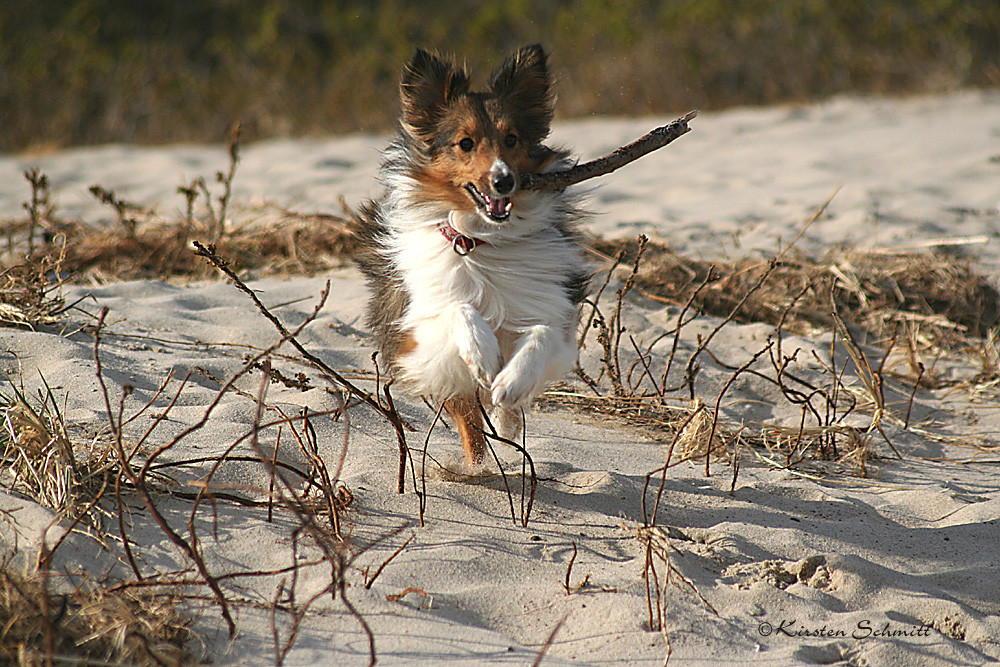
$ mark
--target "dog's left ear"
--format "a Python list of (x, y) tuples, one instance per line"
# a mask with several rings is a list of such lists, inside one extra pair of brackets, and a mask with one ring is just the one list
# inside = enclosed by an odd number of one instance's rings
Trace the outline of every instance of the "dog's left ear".
[(531, 144), (539, 143), (548, 135), (554, 112), (554, 99), (547, 62), (547, 57), (541, 45), (534, 44), (521, 48), (492, 73), (488, 86), (515, 120), (518, 131), (523, 139)]

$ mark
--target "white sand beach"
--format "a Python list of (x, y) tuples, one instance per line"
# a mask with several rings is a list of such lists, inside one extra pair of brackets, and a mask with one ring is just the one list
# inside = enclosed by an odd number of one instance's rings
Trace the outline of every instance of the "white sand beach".
[[(730, 459), (713, 460), (707, 477), (703, 457), (660, 471), (672, 439), (605, 414), (546, 403), (528, 415), (526, 443), (538, 484), (526, 526), (522, 454), (497, 442), (488, 474), (471, 479), (448, 471), (461, 461), (457, 434), (439, 423), (424, 442), (435, 413), (416, 397), (393, 393), (413, 455), (403, 495), (397, 493), (398, 446), (393, 426), (372, 408), (355, 404), (339, 420), (330, 415), (344, 397), (285, 342), (269, 361), (286, 378), (304, 372), (309, 389), (269, 383), (264, 422), (311, 409), (319, 454), (353, 498), (341, 515), (349, 558), (344, 595), (372, 632), (378, 664), (530, 664), (545, 647), (544, 665), (660, 665), (670, 649), (670, 664), (975, 665), (1000, 660), (1000, 407), (998, 383), (957, 382), (913, 391), (913, 381), (886, 372), (884, 415), (867, 437), (874, 454), (862, 476), (849, 462), (806, 460), (794, 465), (764, 448), (741, 447), (736, 479)], [(701, 113), (677, 142), (589, 185), (585, 232), (622, 240), (643, 233), (688, 257), (714, 261), (775, 256), (832, 195), (831, 203), (794, 246), (814, 257), (836, 246), (883, 250), (943, 248), (996, 282), (1000, 269), (1000, 92), (965, 92), (904, 100), (843, 97), (812, 105)], [(32, 396), (47, 382), (76, 440), (106, 441), (108, 417), (95, 363), (94, 316), (108, 308), (98, 351), (113, 412), (124, 405), (126, 444), (142, 442), (137, 461), (169, 442), (163, 462), (233, 454), (212, 476), (212, 489), (258, 499), (272, 481), (246, 438), (254, 425), (263, 374), (253, 369), (219, 392), (252, 356), (281, 339), (245, 294), (222, 280), (191, 283), (140, 281), (65, 286), (66, 302), (81, 301), (65, 325), (30, 331), (0, 328), (0, 363), (7, 383)], [(193, 525), (206, 566), (216, 578), (230, 573), (282, 571), (221, 580), (238, 629), (232, 640), (208, 587), (189, 586), (182, 609), (196, 617), (192, 652), (218, 665), (274, 664), (273, 626), (286, 641), (292, 615), (272, 609), (280, 583), (300, 604), (331, 586), (331, 566), (288, 512), (204, 500), (192, 519), (192, 499), (160, 492), (156, 501), (168, 523), (186, 539)], [(0, 155), (0, 219), (19, 217), (29, 192), (21, 172), (36, 165), (48, 176), (59, 215), (106, 225), (112, 216), (86, 189), (96, 183), (171, 218), (184, 208), (176, 186), (226, 167), (224, 146), (103, 146), (37, 155)], [(234, 222), (262, 203), (305, 212), (340, 213), (339, 197), (356, 206), (373, 194), (383, 135), (266, 141), (245, 146), (234, 183)], [(713, 336), (693, 386), (696, 398), (732, 430), (799, 429), (804, 412), (763, 376), (774, 373), (766, 355), (728, 387), (733, 371), (767, 345), (775, 327), (762, 323), (740, 324), (705, 314), (683, 326), (673, 384), (701, 337)], [(290, 329), (307, 321), (328, 281), (329, 298), (296, 338), (307, 350), (369, 391), (374, 387), (371, 341), (361, 321), (367, 296), (359, 270), (348, 267), (310, 278), (247, 278), (247, 285)], [(369, 638), (334, 589), (311, 602), (284, 665), (355, 665), (369, 662)], [(53, 571), (123, 579), (133, 578), (112, 511), (99, 529), (71, 534), (57, 552)], [(5, 551), (32, 562), (47, 526), (49, 547), (61, 532), (50, 509), (0, 488), (0, 533)], [(586, 160), (602, 155), (671, 118), (596, 119), (556, 123), (552, 140)], [(781, 338), (796, 374), (819, 387), (829, 382), (829, 364), (864, 398), (863, 374), (841, 345), (831, 361), (829, 329)], [(654, 368), (665, 368), (680, 308), (632, 293), (626, 300), (623, 322)], [(127, 496), (129, 537), (143, 573), (193, 573), (191, 559), (167, 538), (136, 496)], [(309, 464), (287, 426), (263, 429), (259, 446), (302, 470)], [(638, 535), (659, 496), (655, 527), (643, 533), (668, 556), (674, 574), (656, 560), (660, 598), (647, 599), (647, 548)], [(976, 353), (957, 350), (927, 363), (941, 378), (974, 378)], [(170, 467), (178, 491), (196, 494), (209, 466)], [(861, 398), (845, 424), (865, 434), (877, 418)], [(585, 369), (599, 368), (600, 348), (592, 337), (580, 356)], [(696, 405), (680, 390), (667, 403), (683, 411)], [(618, 278), (605, 290), (601, 309), (612, 310)], [(885, 341), (860, 341), (876, 363)], [(422, 527), (414, 483), (427, 489)], [(650, 605), (664, 628), (650, 630)], [(625, 340), (623, 364), (637, 358)], [(406, 542), (367, 588), (368, 579)], [(287, 569), (298, 558), (297, 580)]]

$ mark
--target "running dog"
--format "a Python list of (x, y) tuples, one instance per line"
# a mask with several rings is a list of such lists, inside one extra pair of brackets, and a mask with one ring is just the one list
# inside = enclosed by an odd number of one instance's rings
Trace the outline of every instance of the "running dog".
[(465, 460), (471, 467), (484, 462), (486, 447), (481, 409), (489, 412), (501, 435), (511, 439), (519, 434), (524, 411), (546, 384), (566, 375), (575, 366), (580, 305), (587, 290), (588, 274), (573, 226), (581, 216), (574, 197), (564, 191), (546, 192), (521, 190), (522, 175), (562, 170), (571, 166), (568, 153), (544, 146), (553, 116), (554, 99), (546, 54), (540, 45), (519, 49), (491, 74), (485, 90), (472, 92), (469, 74), (453, 62), (419, 49), (402, 71), (400, 90), (402, 111), (397, 134), (385, 151), (380, 176), (385, 194), (363, 207), (356, 231), (361, 247), (356, 257), (372, 293), (366, 319), (395, 382), (447, 410), (462, 438)]

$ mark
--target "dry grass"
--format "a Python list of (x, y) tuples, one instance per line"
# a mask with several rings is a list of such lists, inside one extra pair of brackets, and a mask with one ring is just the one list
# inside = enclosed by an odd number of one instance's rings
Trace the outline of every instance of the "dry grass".
[(36, 169), (29, 169), (23, 173), (30, 186), (31, 196), (22, 206), (28, 213), (26, 219), (5, 221), (6, 251), (0, 264), (0, 325), (33, 328), (56, 323), (67, 308), (59, 290), (63, 282), (62, 267), (65, 256), (65, 246), (55, 242), (44, 234), (46, 222), (53, 218), (53, 207), (50, 202), (48, 179)]
[(61, 294), (62, 279), (57, 278), (62, 261), (62, 254), (58, 252), (37, 257), (27, 262), (10, 267), (0, 272), (0, 326), (8, 326), (33, 329), (39, 327), (58, 323), (68, 308)]
[(48, 572), (19, 573), (6, 566), (0, 573), (0, 663), (32, 666), (50, 664), (113, 664), (176, 665), (193, 664), (193, 657), (186, 647), (190, 636), (191, 619), (178, 612), (179, 598), (165, 590), (132, 589), (114, 590), (85, 581), (64, 592), (53, 590)]
[[(107, 496), (116, 483), (122, 485), (123, 459), (115, 455), (112, 444), (105, 435), (90, 438), (82, 442), (72, 434), (53, 391), (42, 377), (43, 388), (33, 397), (12, 384), (0, 397), (0, 416), (3, 420), (0, 435), (0, 479), (5, 489), (56, 511), (60, 517), (70, 519), (74, 527), (79, 521), (91, 528), (100, 529), (102, 518), (113, 515), (107, 506)], [(173, 483), (165, 476), (155, 476), (149, 483), (163, 489)], [(145, 443), (141, 441), (126, 454), (130, 460)]]
[[(725, 317), (732, 313), (734, 322), (765, 322), (799, 334), (811, 329), (829, 330), (834, 324), (831, 300), (846, 321), (866, 328), (876, 337), (888, 337), (899, 324), (916, 323), (940, 345), (950, 347), (964, 343), (968, 337), (982, 338), (1000, 324), (1000, 293), (987, 278), (974, 272), (970, 261), (945, 254), (834, 249), (819, 258), (786, 255), (776, 267), (765, 261), (744, 258), (731, 263), (715, 263), (683, 257), (664, 244), (648, 242), (641, 267), (634, 279), (637, 289), (658, 300), (680, 306), (691, 300), (693, 308), (705, 314)], [(592, 247), (609, 259), (624, 251), (625, 261), (632, 261), (637, 251), (637, 242), (595, 240)], [(752, 292), (746, 302), (738, 303), (747, 292)]]
[[(141, 222), (133, 237), (116, 230), (98, 230), (80, 223), (64, 223), (57, 228), (67, 247), (63, 269), (74, 274), (77, 280), (91, 277), (102, 282), (135, 279), (182, 277), (187, 280), (215, 277), (215, 271), (193, 253), (191, 240), (207, 241), (212, 235), (212, 229), (198, 222), (154, 220)], [(347, 230), (348, 219), (326, 214), (306, 214), (283, 210), (257, 209), (249, 221), (226, 232), (215, 244), (215, 248), (230, 260), (237, 272), (252, 271), (260, 275), (289, 274), (311, 275), (335, 267), (344, 265), (355, 247), (355, 241)]]
[(47, 385), (35, 400), (13, 387), (2, 399), (3, 430), (0, 434), (0, 480), (4, 489), (55, 510), (68, 524), (67, 531), (50, 550), (44, 543), (38, 557), (38, 567), (19, 573), (7, 561), (0, 571), (0, 661), (5, 664), (48, 665), (55, 663), (188, 665), (192, 657), (187, 647), (191, 618), (179, 610), (179, 598), (169, 585), (154, 588), (118, 588), (109, 580), (93, 580), (77, 575), (54, 587), (50, 570), (52, 558), (68, 534), (82, 524), (93, 538), (103, 539), (103, 524), (111, 515), (111, 490), (121, 481), (122, 465), (107, 442), (80, 445), (71, 435), (53, 394)]
[[(0, 411), (3, 417), (3, 430), (0, 436), (2, 451), (0, 470), (4, 479), (4, 487), (60, 512), (69, 512), (82, 509), (87, 503), (80, 504), (81, 497), (87, 495), (82, 491), (92, 486), (95, 478), (89, 451), (84, 456), (71, 442), (57, 404), (50, 391), (33, 407), (21, 392), (13, 388), (10, 395), (0, 397)], [(96, 478), (102, 479), (98, 472)]]
[(675, 435), (685, 417), (692, 411), (686, 408), (667, 405), (649, 400), (648, 396), (636, 395), (623, 397), (586, 393), (572, 384), (563, 382), (553, 385), (538, 398), (539, 405), (544, 408), (568, 407), (580, 411), (612, 416), (626, 423), (648, 430), (655, 439), (669, 442)]
[(98, 228), (79, 221), (62, 219), (50, 203), (48, 179), (36, 170), (24, 172), (31, 191), (26, 218), (5, 221), (7, 247), (0, 266), (7, 265), (0, 288), (0, 321), (29, 326), (55, 321), (65, 308), (56, 293), (67, 276), (78, 282), (89, 280), (100, 282), (157, 278), (205, 279), (217, 275), (215, 269), (195, 254), (192, 242), (212, 245), (238, 273), (311, 275), (347, 263), (357, 244), (349, 229), (353, 213), (343, 201), (344, 216), (321, 213), (302, 213), (263, 205), (241, 212), (239, 224), (233, 221), (232, 185), (240, 159), (240, 128), (234, 125), (228, 149), (229, 168), (215, 174), (216, 192), (201, 177), (176, 189), (186, 202), (185, 215), (171, 220), (119, 197), (114, 191), (97, 184), (90, 187), (92, 195), (111, 209), (114, 223)]

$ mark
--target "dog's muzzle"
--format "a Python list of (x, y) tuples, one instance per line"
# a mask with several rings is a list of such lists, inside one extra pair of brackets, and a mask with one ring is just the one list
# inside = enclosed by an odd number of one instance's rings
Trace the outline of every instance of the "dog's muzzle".
[(465, 187), (482, 215), (492, 222), (504, 222), (509, 218), (512, 207), (511, 197), (517, 190), (517, 175), (507, 164), (500, 160), (496, 160), (491, 168), (489, 176), (490, 190), (488, 194), (479, 190), (473, 183), (468, 183)]

